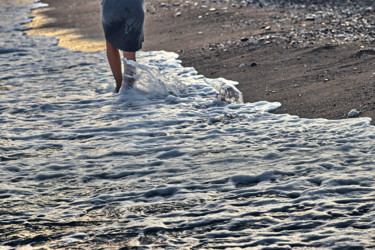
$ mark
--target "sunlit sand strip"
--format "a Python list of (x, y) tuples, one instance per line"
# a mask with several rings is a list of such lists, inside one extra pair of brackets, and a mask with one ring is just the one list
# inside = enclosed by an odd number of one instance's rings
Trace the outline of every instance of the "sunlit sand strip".
[(46, 27), (46, 25), (54, 21), (53, 19), (46, 16), (42, 13), (48, 8), (38, 9), (31, 12), (35, 16), (32, 21), (33, 22), (26, 24), (33, 29), (27, 30), (27, 34), (32, 35), (44, 35), (53, 37), (57, 37), (59, 39), (58, 46), (65, 47), (77, 51), (87, 51), (85, 52), (94, 51), (99, 51), (105, 49), (105, 45), (104, 41), (96, 41), (83, 38), (76, 29), (66, 29), (54, 28)]
[(11, 4), (19, 6), (23, 6), (24, 5), (29, 4), (30, 1), (28, 0), (2, 0), (1, 2), (4, 4)]

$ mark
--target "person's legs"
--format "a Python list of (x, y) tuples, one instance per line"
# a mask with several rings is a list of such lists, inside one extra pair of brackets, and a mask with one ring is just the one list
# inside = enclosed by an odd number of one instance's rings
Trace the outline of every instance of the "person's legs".
[[(123, 79), (122, 68), (121, 59), (119, 51), (115, 46), (110, 43), (111, 42), (106, 41), (106, 47), (107, 57), (111, 70), (116, 82), (116, 92), (119, 92), (120, 88), (121, 88)], [(133, 76), (135, 75), (135, 71), (134, 66), (133, 66), (129, 64), (125, 64), (124, 67), (124, 75), (126, 76), (124, 79), (129, 87), (131, 87), (134, 82), (134, 80)], [(123, 51), (123, 55), (126, 59), (136, 61), (136, 53), (134, 52), (129, 52)]]
[(106, 47), (107, 57), (111, 70), (116, 82), (116, 91), (117, 93), (120, 89), (122, 84), (122, 70), (121, 65), (122, 67), (121, 60), (119, 50), (109, 42), (107, 40), (106, 42)]
[(136, 61), (136, 52), (129, 52), (125, 51), (124, 50), (123, 55), (126, 59)]
[[(132, 87), (132, 84), (133, 86), (135, 80), (134, 77), (136, 72), (134, 66), (130, 64), (128, 64), (124, 62), (124, 70), (123, 81), (126, 83), (127, 87)], [(136, 61), (136, 54), (135, 52), (131, 52), (123, 51), (123, 56), (128, 60)]]

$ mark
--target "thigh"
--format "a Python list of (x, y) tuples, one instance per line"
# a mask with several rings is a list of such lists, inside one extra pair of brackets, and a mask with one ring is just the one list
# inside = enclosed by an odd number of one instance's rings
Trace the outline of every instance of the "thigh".
[(138, 19), (136, 20), (144, 19), (143, 0), (102, 0), (102, 18), (104, 23), (117, 22), (122, 19)]

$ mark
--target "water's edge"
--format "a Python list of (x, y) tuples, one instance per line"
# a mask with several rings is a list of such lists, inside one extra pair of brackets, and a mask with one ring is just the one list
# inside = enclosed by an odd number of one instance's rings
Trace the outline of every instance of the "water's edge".
[[(0, 26), (0, 246), (7, 248), (21, 247), (50, 248), (142, 248), (198, 249), (243, 248), (272, 249), (313, 248), (375, 248), (374, 152), (375, 131), (368, 118), (345, 120), (305, 119), (289, 115), (269, 114), (281, 104), (266, 102), (229, 104), (219, 99), (236, 83), (222, 79), (207, 79), (192, 68), (183, 68), (177, 54), (162, 51), (140, 52), (136, 66), (138, 79), (134, 88), (117, 94), (113, 93), (113, 81), (104, 52), (76, 52), (57, 46), (57, 39), (40, 36), (27, 36), (20, 24), (28, 21), (27, 12), (38, 4), (16, 6), (17, 1), (1, 0), (4, 5), (0, 12), (4, 18)], [(229, 99), (240, 94), (229, 91)]]

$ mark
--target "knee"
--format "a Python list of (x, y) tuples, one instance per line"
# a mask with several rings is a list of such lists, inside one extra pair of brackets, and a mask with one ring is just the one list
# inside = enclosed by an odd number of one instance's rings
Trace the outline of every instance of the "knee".
[(136, 59), (136, 52), (129, 52), (125, 51), (124, 50), (123, 55), (126, 59), (135, 61)]

